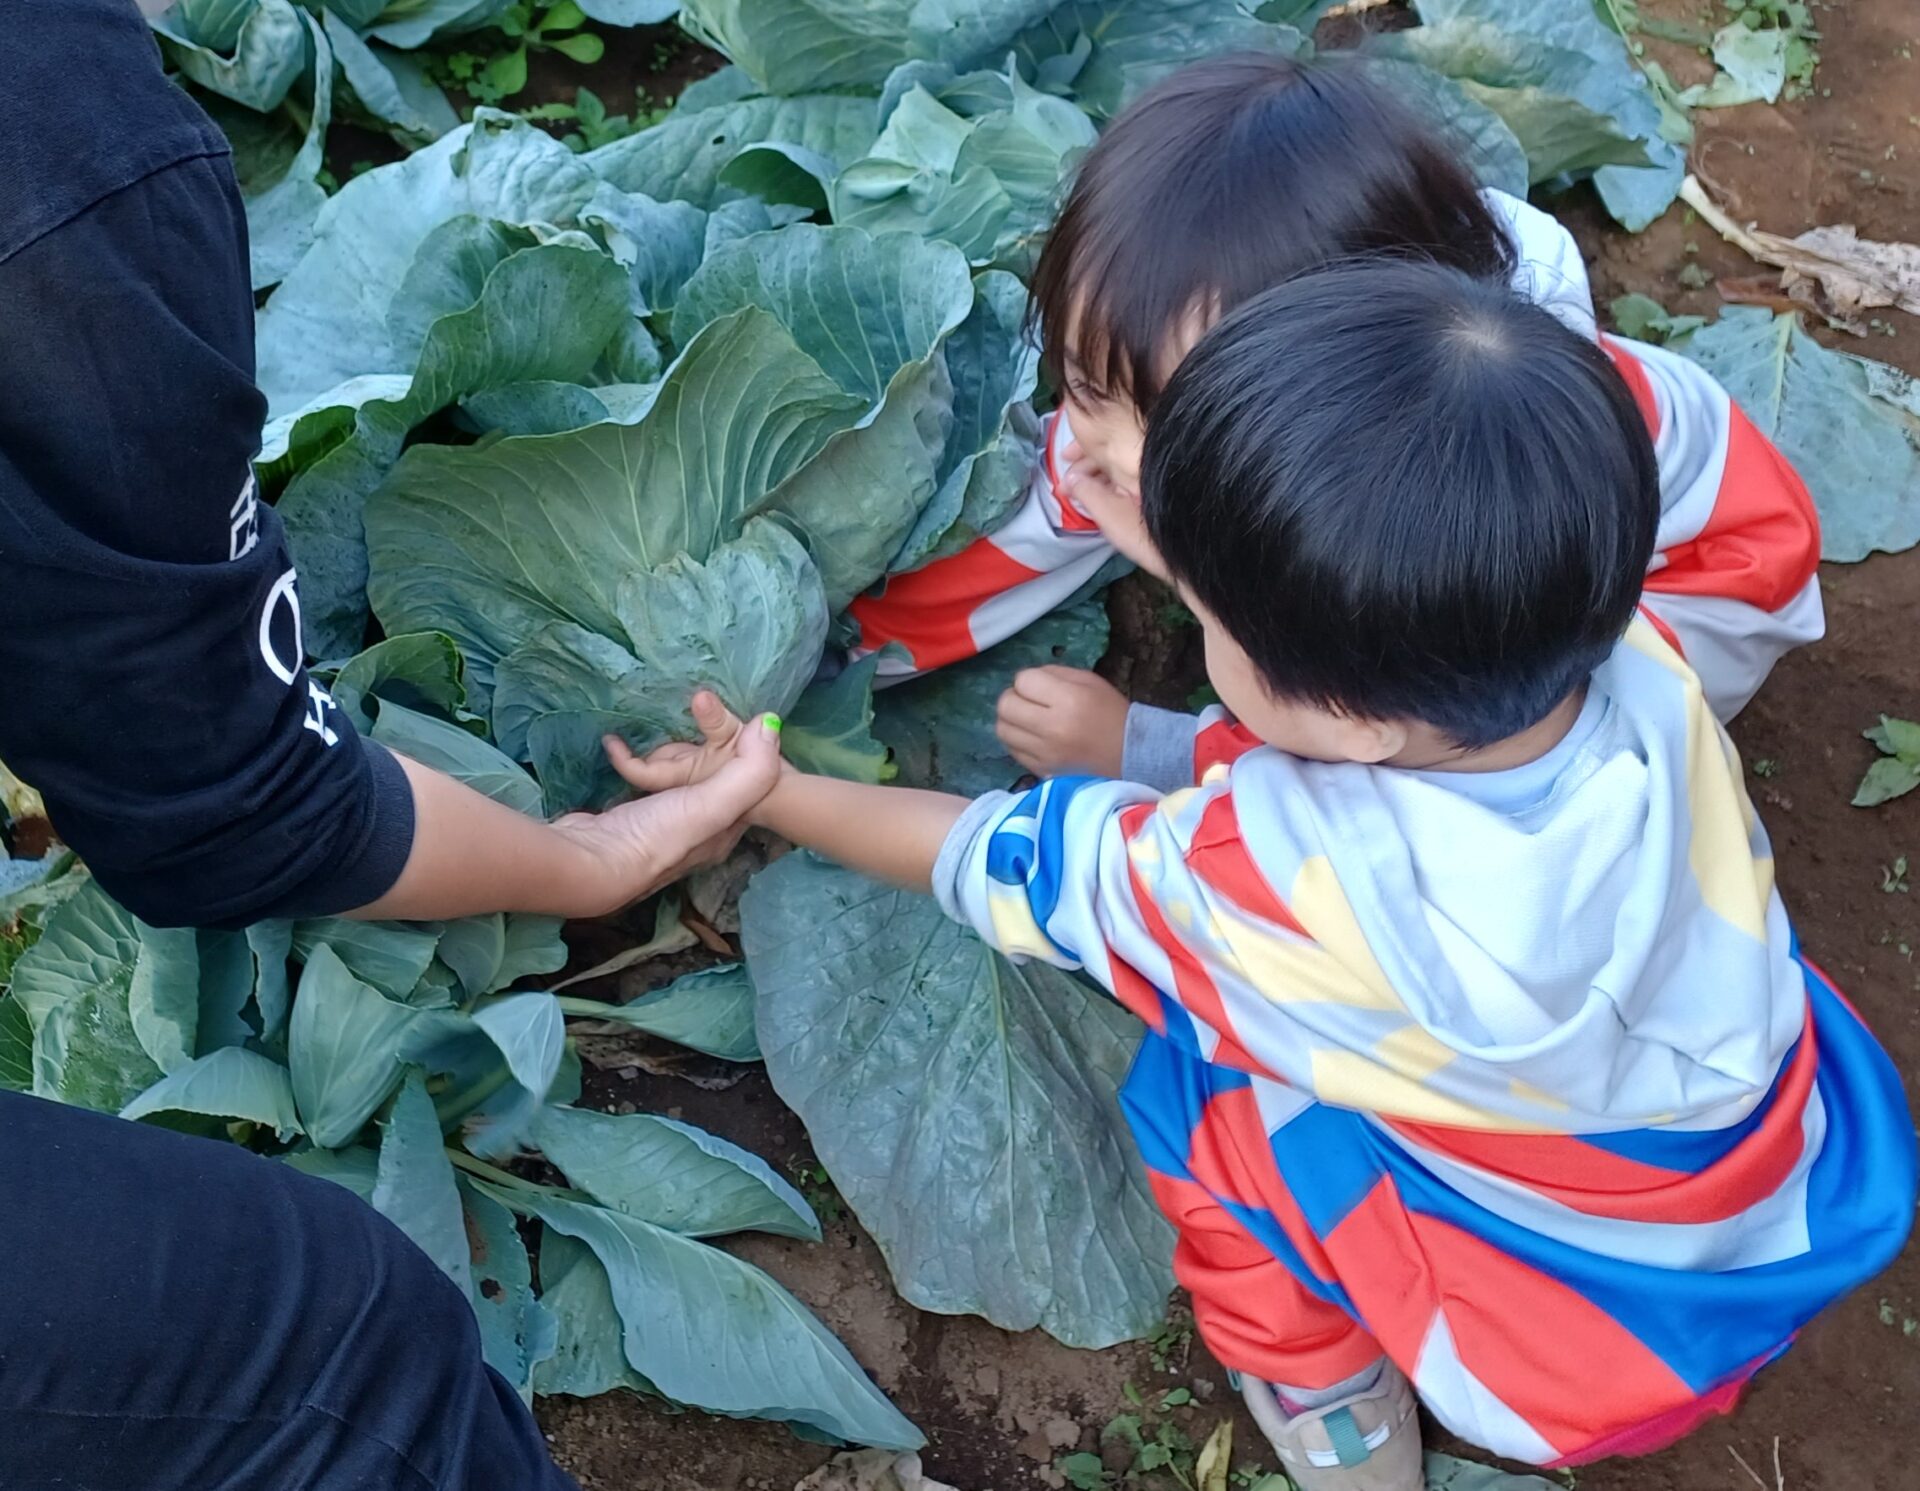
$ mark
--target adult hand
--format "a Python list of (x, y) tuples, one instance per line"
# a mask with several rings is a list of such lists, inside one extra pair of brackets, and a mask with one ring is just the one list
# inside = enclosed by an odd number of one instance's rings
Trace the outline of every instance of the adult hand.
[(1087, 772), (1111, 778), (1120, 777), (1129, 701), (1114, 686), (1090, 671), (1056, 665), (1022, 670), (999, 698), (995, 732), (1016, 761), (1037, 775), (1046, 776)]
[(746, 816), (770, 792), (781, 772), (776, 728), (743, 728), (710, 694), (696, 713), (707, 743), (666, 748), (676, 761), (698, 760), (700, 767), (650, 773), (623, 748), (609, 752), (621, 774), (653, 794), (598, 814), (575, 813), (545, 825), (482, 796), (443, 774), (401, 758), (414, 793), (416, 824), (412, 853), (398, 881), (386, 895), (351, 914), (364, 918), (442, 919), (494, 911), (524, 911), (579, 918), (608, 914), (670, 883), (690, 870), (725, 856), (746, 826)]

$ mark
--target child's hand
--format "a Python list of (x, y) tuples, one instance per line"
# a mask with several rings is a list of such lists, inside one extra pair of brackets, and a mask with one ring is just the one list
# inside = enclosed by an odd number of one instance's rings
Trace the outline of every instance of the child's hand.
[(1166, 573), (1145, 526), (1139, 493), (1088, 458), (1077, 441), (1069, 443), (1061, 453), (1064, 471), (1060, 479), (1066, 501), (1094, 523), (1116, 550), (1148, 573), (1165, 580)]
[(1085, 772), (1116, 779), (1120, 774), (1129, 701), (1116, 688), (1088, 670), (1052, 665), (1020, 671), (999, 699), (995, 732), (1013, 757), (1035, 775), (1048, 776)]
[[(772, 714), (762, 716), (752, 730), (710, 691), (703, 690), (692, 696), (692, 714), (704, 737), (703, 743), (674, 742), (659, 747), (640, 758), (617, 736), (606, 736), (604, 743), (611, 765), (626, 782), (644, 792), (653, 793), (700, 783), (731, 769), (744, 778), (747, 763), (758, 763), (766, 751), (750, 739), (755, 731), (774, 741), (773, 754), (777, 757), (780, 720)], [(765, 781), (761, 796), (771, 790), (777, 771)], [(757, 770), (753, 774), (757, 780), (763, 773)], [(757, 797), (746, 808), (757, 805)]]

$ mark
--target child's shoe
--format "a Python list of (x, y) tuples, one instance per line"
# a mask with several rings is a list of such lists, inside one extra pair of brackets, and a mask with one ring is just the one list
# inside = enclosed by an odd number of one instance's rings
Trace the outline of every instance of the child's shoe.
[(1328, 1404), (1289, 1414), (1272, 1385), (1242, 1374), (1242, 1392), (1254, 1418), (1282, 1460), (1284, 1470), (1300, 1491), (1424, 1491), (1425, 1483), (1416, 1398), (1404, 1373), (1384, 1359), (1372, 1384)]

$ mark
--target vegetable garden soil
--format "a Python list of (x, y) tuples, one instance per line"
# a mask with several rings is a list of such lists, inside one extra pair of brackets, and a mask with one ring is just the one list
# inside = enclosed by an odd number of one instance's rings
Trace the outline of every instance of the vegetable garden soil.
[[(1060, 1482), (1049, 1469), (1059, 1454), (1097, 1450), (1100, 1426), (1131, 1407), (1129, 1383), (1155, 1416), (1173, 1421), (1198, 1443), (1227, 1411), (1225, 1374), (1198, 1346), (1175, 1333), (1102, 1353), (1062, 1348), (1043, 1334), (1007, 1335), (979, 1320), (924, 1314), (901, 1302), (874, 1244), (808, 1181), (816, 1176), (804, 1132), (757, 1068), (715, 1091), (710, 1080), (724, 1070), (590, 1069), (584, 1102), (600, 1109), (626, 1105), (692, 1120), (759, 1153), (796, 1178), (830, 1220), (820, 1246), (757, 1236), (722, 1244), (773, 1272), (833, 1329), (927, 1435), (926, 1472), (962, 1491), (1019, 1491)], [(1860, 1007), (1910, 1079), (1920, 1072), (1920, 890), (1908, 891), (1894, 863), (1907, 855), (1920, 885), (1920, 793), (1870, 811), (1848, 804), (1874, 748), (1859, 737), (1883, 713), (1920, 718), (1920, 552), (1825, 568), (1828, 637), (1784, 662), (1733, 731), (1748, 763), (1754, 802), (1773, 836), (1783, 891), (1808, 949)], [(1579, 1491), (1902, 1491), (1920, 1484), (1920, 1251), (1814, 1323), (1734, 1414), (1667, 1452), (1581, 1469)], [(1788, 235), (1821, 223), (1854, 222), (1864, 236), (1896, 240), (1920, 237), (1920, 0), (1865, 0), (1815, 10), (1823, 36), (1815, 96), (1773, 110), (1762, 105), (1700, 114), (1697, 174), (1734, 217)], [(788, 1491), (829, 1454), (770, 1424), (666, 1414), (636, 1398), (543, 1399), (539, 1414), (560, 1459), (590, 1491)], [(1653, 295), (1673, 310), (1713, 313), (1726, 280), (1755, 280), (1761, 271), (1680, 208), (1637, 238), (1607, 227), (1596, 203), (1556, 203), (1588, 249), (1597, 302), (1631, 290)], [(1164, 595), (1137, 578), (1113, 590), (1114, 645), (1103, 670), (1140, 696), (1171, 705), (1200, 680), (1194, 636)], [(1890, 314), (1898, 334), (1830, 339), (1920, 374), (1920, 319)], [(1683, 86), (1705, 76), (1706, 65), (1685, 50), (1650, 43)], [(1236, 1466), (1257, 1458), (1258, 1435), (1238, 1414)], [(1701, 7), (1649, 3), (1644, 13), (1699, 21)], [(1194, 1401), (1156, 1416), (1165, 1389), (1190, 1388)], [(1713, 276), (1705, 288), (1685, 289), (1679, 277), (1689, 263)], [(595, 73), (622, 76), (621, 36)]]

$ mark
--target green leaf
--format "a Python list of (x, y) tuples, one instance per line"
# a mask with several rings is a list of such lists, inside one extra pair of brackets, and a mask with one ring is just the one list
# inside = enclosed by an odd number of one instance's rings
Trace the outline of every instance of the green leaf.
[(1427, 1453), (1424, 1467), (1428, 1491), (1562, 1491), (1561, 1483), (1541, 1477), (1514, 1473), (1436, 1453)]
[(685, 201), (658, 201), (642, 192), (623, 192), (603, 183), (579, 215), (582, 224), (598, 232), (617, 261), (627, 267), (630, 277), (630, 309), (642, 316), (669, 309), (680, 290), (704, 257), (709, 213)]
[(756, 306), (772, 314), (799, 345), (844, 392), (862, 397), (869, 404), (879, 400), (902, 366), (931, 357), (935, 347), (967, 317), (974, 300), (967, 264), (949, 247), (903, 234), (876, 236), (859, 229), (798, 224), (781, 231), (743, 239), (712, 253), (684, 287), (674, 310), (674, 337), (684, 345), (702, 328), (746, 306)]
[(180, 73), (200, 86), (262, 113), (276, 109), (306, 68), (308, 38), (303, 13), (287, 0), (181, 0), (149, 24), (164, 40), (163, 49)]
[(602, 59), (605, 51), (604, 39), (594, 34), (583, 34), (568, 37), (553, 43), (553, 49), (562, 53), (575, 62), (589, 65)]
[(382, 1120), (377, 1175), (372, 1201), (373, 1207), (397, 1225), (471, 1299), (473, 1285), (469, 1247), (462, 1207), (434, 1108), (419, 1069), (409, 1069), (386, 1118)]
[[(1455, 81), (1466, 96), (1502, 117), (1525, 149), (1534, 183), (1614, 164), (1644, 165), (1647, 157), (1643, 139), (1653, 135), (1658, 115), (1615, 37), (1607, 45), (1619, 56), (1594, 55), (1551, 44), (1540, 36), (1506, 29), (1499, 21), (1476, 14), (1473, 5), (1439, 7), (1430, 1), (1421, 7), (1428, 24), (1377, 40), (1381, 53), (1423, 66)], [(1621, 107), (1630, 109), (1642, 131), (1616, 117)], [(1451, 19), (1434, 19), (1434, 11), (1444, 8), (1456, 12)], [(1644, 115), (1629, 100), (1646, 105)]]
[(246, 939), (255, 961), (255, 999), (261, 1022), (261, 1037), (269, 1043), (278, 1043), (283, 1037), (291, 1005), (291, 983), (287, 967), (292, 955), (293, 923), (283, 920), (254, 923), (246, 929)]
[(1023, 773), (993, 732), (997, 700), (1018, 670), (1052, 663), (1089, 668), (1106, 652), (1107, 624), (1104, 608), (1095, 600), (1084, 600), (1047, 616), (978, 657), (881, 691), (875, 698), (875, 733), (892, 749), (902, 785), (939, 788), (969, 796), (1008, 785)]
[(471, 1301), (478, 1321), (485, 1360), (526, 1399), (531, 1400), (536, 1370), (552, 1356), (556, 1343), (556, 1322), (552, 1311), (533, 1295), (531, 1263), (510, 1211), (462, 1180), (458, 1194), (464, 1214), (464, 1239), (468, 1247), (472, 1285)]
[(754, 1024), (754, 991), (743, 964), (729, 964), (685, 974), (663, 988), (624, 1005), (610, 1005), (594, 1010), (595, 1017), (649, 1033), (683, 1046), (730, 1061), (749, 1062), (761, 1060)]
[(504, 436), (559, 434), (603, 422), (634, 424), (645, 415), (658, 391), (658, 383), (601, 385), (593, 388), (548, 380), (534, 380), (479, 392), (463, 401), (461, 408), (475, 426)]
[(872, 98), (828, 93), (785, 98), (747, 98), (684, 111), (677, 109), (664, 122), (587, 153), (580, 160), (621, 191), (643, 193), (658, 200), (679, 199), (706, 209), (717, 205), (720, 172), (745, 146), (772, 140), (800, 147), (841, 167), (866, 155), (877, 133)]
[(623, 1328), (606, 1270), (590, 1248), (566, 1233), (543, 1224), (539, 1254), (541, 1304), (554, 1316), (557, 1337), (553, 1356), (535, 1366), (533, 1380), (537, 1393), (592, 1397), (618, 1389), (650, 1394), (656, 1390), (628, 1364), (623, 1344)]
[(1480, 184), (1524, 199), (1531, 181), (1527, 152), (1505, 120), (1486, 104), (1471, 97), (1452, 79), (1423, 65), (1379, 55), (1367, 58), (1368, 72), (1400, 101), (1444, 134)]
[(765, 141), (746, 146), (719, 172), (718, 184), (770, 202), (804, 209), (808, 214), (823, 215), (829, 210), (829, 190), (838, 169), (831, 160), (805, 147), (779, 141)]
[(34, 1093), (113, 1114), (164, 1075), (138, 1040), (127, 1004), (141, 950), (140, 924), (95, 884), (90, 882), (52, 913), (39, 940), (14, 965), (10, 992), (34, 1027)]
[(196, 1051), (200, 998), (200, 973), (197, 938), (191, 929), (157, 929), (141, 925), (135, 965), (128, 990), (128, 1013), (133, 1029), (143, 1048), (163, 1073), (171, 1073), (191, 1061)]
[(600, 1207), (482, 1185), (481, 1189), (507, 1205), (587, 1244), (607, 1271), (613, 1301), (624, 1328), (624, 1348), (630, 1365), (669, 1398), (722, 1415), (784, 1419), (857, 1443), (904, 1450), (920, 1447), (925, 1439), (878, 1391), (838, 1341), (797, 1301), (762, 1271), (702, 1243)]
[(674, 18), (680, 9), (680, 0), (578, 0), (578, 6), (588, 18), (611, 25), (625, 27), (658, 25)]
[(255, 997), (258, 980), (256, 963), (248, 940), (241, 932), (204, 929), (196, 932), (198, 979), (194, 1048), (198, 1054), (247, 1044), (255, 1034), (243, 1016), (248, 1005)]
[(705, 566), (683, 555), (654, 570), (626, 577), (617, 602), (638, 655), (571, 624), (548, 625), (500, 662), (495, 682), (494, 725), (503, 746), (530, 759), (541, 777), (547, 807), (554, 812), (604, 804), (625, 790), (605, 759), (600, 738), (614, 730), (640, 751), (693, 730), (687, 704), (696, 688), (711, 687), (742, 716), (789, 708), (814, 672), (827, 632), (826, 604), (815, 568), (798, 541), (774, 522), (758, 520), (739, 541), (721, 546)]
[(872, 654), (842, 669), (835, 677), (809, 685), (785, 714), (781, 740), (782, 756), (804, 771), (877, 784), (892, 777), (888, 749), (873, 735), (874, 707), (873, 680), (880, 656)]
[[(298, 408), (359, 374), (405, 371), (393, 354), (387, 331), (388, 311), (419, 250), (433, 229), (457, 216), (470, 215), (513, 223), (570, 223), (598, 185), (593, 173), (559, 142), (514, 116), (481, 109), (473, 121), (406, 159), (356, 176), (328, 201), (317, 222), (314, 244), (258, 316), (258, 380), (276, 417)], [(538, 324), (522, 327), (524, 337), (546, 337), (563, 328)]]
[(743, 939), (759, 1000), (759, 1026), (770, 1077), (782, 1098), (799, 1115), (836, 1185), (882, 1249), (901, 1294), (918, 1307), (942, 1313), (976, 1313), (1009, 1330), (1043, 1328), (1071, 1346), (1098, 1347), (1149, 1334), (1161, 1318), (1171, 1280), (1171, 1232), (1154, 1205), (1116, 1099), (1139, 1038), (1139, 1024), (1111, 1001), (1051, 966), (1008, 962), (948, 919), (931, 900), (887, 889), (797, 852), (757, 874), (742, 902)]
[(308, 1135), (323, 1148), (338, 1148), (352, 1141), (372, 1115), (401, 1083), (401, 1050), (427, 1014), (384, 997), (379, 991), (355, 978), (329, 944), (321, 943), (307, 956), (289, 1026), (289, 1063), (297, 1112)]
[(617, 608), (637, 658), (656, 688), (675, 701), (688, 699), (696, 687), (710, 687), (743, 719), (769, 709), (781, 713), (791, 708), (814, 673), (826, 637), (828, 616), (819, 574), (803, 546), (775, 521), (757, 518), (737, 541), (721, 546), (705, 565), (683, 555), (652, 571), (629, 574), (620, 587)]
[(544, 1098), (558, 1075), (565, 1042), (564, 1021), (555, 997), (546, 993), (511, 994), (476, 1010), (472, 1020), (501, 1051), (515, 1080), (527, 1090)]
[(0, 995), (0, 1089), (23, 1092), (31, 1091), (33, 1083), (33, 1034), (32, 1023), (20, 1001), (8, 995)]
[[(705, 328), (670, 369), (651, 408), (637, 426), (599, 425), (560, 435), (516, 438), (464, 449), (420, 445), (409, 451), (367, 510), (373, 608), (390, 632), (440, 628), (455, 637), (468, 661), (471, 678), (490, 687), (494, 664), (551, 620), (572, 622), (606, 639), (624, 635), (616, 604), (624, 578), (686, 553), (702, 560), (730, 538), (782, 480), (820, 451), (832, 433), (859, 420), (865, 402), (841, 393), (765, 312), (748, 309)], [(538, 504), (522, 500), (529, 490), (542, 493)]]
[(366, 34), (396, 48), (413, 49), (436, 37), (471, 31), (491, 24), (510, 7), (510, 0), (439, 0), (392, 0), (379, 11), (377, 19)]
[(1728, 306), (1717, 321), (1676, 342), (1677, 349), (1712, 373), (1807, 482), (1820, 516), (1823, 559), (1852, 563), (1877, 550), (1898, 552), (1920, 542), (1920, 404), (1905, 406), (1885, 398), (1887, 370), (1860, 358), (1824, 348), (1803, 330), (1795, 314), (1774, 315), (1760, 307)]
[(457, 645), (443, 633), (421, 632), (389, 637), (343, 664), (328, 687), (337, 705), (363, 733), (373, 726), (372, 712), (367, 706), (368, 697), (377, 695), (382, 703), (397, 702), (412, 711), (424, 711), (455, 719), (466, 702), (464, 667)]
[(1706, 318), (1692, 315), (1673, 316), (1657, 301), (1646, 295), (1635, 293), (1614, 298), (1608, 305), (1615, 330), (1620, 334), (1634, 339), (1657, 344), (1693, 331), (1706, 324)]
[(683, 0), (679, 20), (684, 28), (745, 71), (763, 91), (774, 94), (797, 94), (809, 90), (876, 86), (908, 55), (907, 22), (914, 0)]
[(1920, 766), (1894, 757), (1884, 757), (1872, 763), (1852, 798), (1852, 805), (1860, 807), (1872, 807), (1905, 795), (1920, 786)]
[(1882, 715), (1879, 725), (1864, 732), (1864, 736), (1887, 754), (1897, 756), (1911, 765), (1920, 766), (1920, 724), (1905, 720)]
[(818, 1241), (821, 1235), (818, 1220), (801, 1195), (756, 1155), (692, 1126), (647, 1114), (614, 1115), (567, 1107), (548, 1107), (530, 1129), (530, 1139), (577, 1187), (612, 1209), (684, 1235), (702, 1237), (750, 1230)]
[(1090, 1452), (1078, 1452), (1057, 1458), (1053, 1467), (1075, 1491), (1101, 1491), (1113, 1482), (1099, 1456)]
[(459, 118), (438, 86), (428, 79), (419, 59), (366, 43), (329, 7), (323, 14), (327, 34), (347, 86), (362, 110), (405, 144), (426, 145), (459, 127)]
[(245, 194), (252, 287), (256, 292), (281, 282), (312, 243), (315, 220), (326, 202), (326, 194), (316, 178), (323, 165), (326, 135), (331, 115), (335, 55), (317, 21), (306, 15), (303, 20), (311, 35), (315, 62), (307, 129), (303, 141), (281, 175), (261, 191)]
[[(484, 388), (541, 378), (576, 379), (587, 375), (605, 348), (629, 325), (624, 276), (617, 265), (596, 250), (547, 243), (510, 254), (487, 273), (477, 301), (465, 309), (428, 320), (440, 306), (420, 303), (428, 286), (445, 278), (410, 272), (387, 323), (385, 356), (413, 365), (414, 375), (401, 395), (363, 403), (355, 416), (353, 437), (300, 476), (278, 503), (302, 574), (308, 640), (321, 651), (352, 651), (365, 629), (367, 564), (361, 507), (393, 463), (409, 430), (425, 416)], [(422, 252), (447, 245), (447, 229), (475, 221), (466, 218), (435, 232)], [(410, 344), (413, 330), (424, 332), (416, 358)]]
[(454, 974), (467, 998), (475, 998), (494, 987), (506, 952), (505, 915), (500, 913), (467, 917), (447, 924), (435, 954)]
[(505, 988), (522, 978), (559, 971), (567, 960), (567, 948), (561, 936), (562, 919), (521, 913), (509, 913), (505, 923), (505, 950), (490, 993)]
[(489, 797), (533, 818), (543, 817), (541, 789), (521, 767), (505, 754), (462, 727), (386, 702), (371, 732), (372, 739), (410, 758), (449, 775)]
[(292, 939), (293, 955), (302, 962), (309, 962), (320, 947), (330, 948), (350, 974), (392, 999), (404, 1001), (418, 983), (432, 961), (439, 936), (438, 929), (395, 922), (371, 922), (340, 918), (323, 918), (294, 924)]
[(256, 1052), (236, 1046), (216, 1050), (183, 1065), (136, 1096), (121, 1110), (120, 1117), (135, 1120), (155, 1113), (188, 1113), (248, 1121), (272, 1129), (283, 1142), (301, 1131), (288, 1068)]
[(1687, 89), (1680, 96), (1680, 102), (1688, 107), (1725, 107), (1760, 101), (1776, 103), (1787, 79), (1787, 47), (1793, 33), (1785, 29), (1752, 29), (1738, 21), (1721, 29), (1712, 39), (1712, 57), (1720, 70), (1711, 83)]

